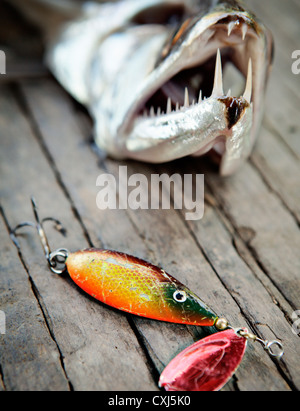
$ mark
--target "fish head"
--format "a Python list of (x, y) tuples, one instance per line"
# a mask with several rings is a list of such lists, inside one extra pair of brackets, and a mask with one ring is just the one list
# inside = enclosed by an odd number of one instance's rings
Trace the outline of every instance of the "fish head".
[(195, 294), (185, 286), (173, 278), (171, 282), (169, 280), (163, 288), (164, 290), (163, 300), (169, 314), (169, 321), (186, 324), (205, 326), (213, 326), (218, 318), (216, 314)]
[(96, 104), (96, 137), (99, 145), (115, 157), (135, 159), (152, 163), (163, 163), (190, 155), (198, 157), (209, 152), (214, 153), (220, 164), (221, 175), (229, 175), (236, 171), (251, 153), (261, 125), (267, 79), (271, 68), (273, 44), (271, 33), (254, 15), (246, 11), (237, 0), (211, 1), (201, 0), (152, 0), (139, 3), (139, 9), (130, 18), (131, 23), (107, 40), (111, 54), (117, 39), (123, 45), (117, 56), (124, 55), (120, 70), (114, 69), (114, 86), (108, 95), (103, 92), (100, 106)]

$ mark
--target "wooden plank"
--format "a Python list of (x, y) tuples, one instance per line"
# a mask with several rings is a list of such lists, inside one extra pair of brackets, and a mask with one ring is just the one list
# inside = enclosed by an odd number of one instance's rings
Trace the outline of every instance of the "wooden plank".
[(271, 130), (274, 135), (278, 135), (295, 154), (299, 160), (300, 156), (300, 149), (299, 138), (300, 122), (298, 114), (299, 100), (299, 86), (298, 84), (292, 92), (282, 80), (282, 73), (276, 68), (274, 68), (268, 90), (265, 108), (265, 114), (266, 124), (269, 130)]
[(274, 67), (270, 79), (265, 107), (266, 118), (269, 129), (273, 129), (285, 142), (300, 159), (300, 145), (299, 141), (300, 119), (298, 113), (298, 108), (300, 104), (300, 85), (299, 76), (292, 73), (292, 52), (299, 49), (299, 41), (300, 31), (298, 18), (299, 14), (299, 7), (291, 0), (283, 2), (279, 0), (268, 0), (261, 2), (258, 0), (247, 0), (249, 5), (272, 31), (275, 43), (275, 54)]
[(282, 139), (276, 137), (275, 135), (265, 127), (261, 130), (261, 134), (252, 157), (252, 161), (256, 168), (258, 169), (270, 188), (276, 192), (282, 201), (287, 207), (298, 222), (300, 224), (300, 182), (299, 178), (300, 174), (300, 163), (296, 156), (290, 151)]
[(6, 55), (6, 75), (0, 75), (0, 84), (11, 82), (17, 79), (49, 76), (49, 71), (43, 63), (43, 37), (40, 32), (24, 19), (15, 9), (5, 2), (0, 2), (0, 50), (4, 51)]
[(0, 252), (1, 256), (0, 263), (1, 280), (0, 289), (0, 309), (5, 313), (6, 321), (5, 335), (0, 335), (0, 369), (1, 373), (0, 384), (0, 390), (20, 390), (24, 391), (39, 390), (69, 390), (69, 384), (60, 361), (60, 353), (45, 324), (43, 313), (35, 296), (33, 285), (25, 269), (19, 260), (16, 249), (13, 247), (0, 213)]
[(278, 288), (293, 307), (297, 307), (298, 299), (300, 263), (299, 258), (300, 235), (298, 226), (287, 210), (283, 208), (280, 200), (265, 186), (258, 173), (247, 163), (240, 172), (228, 180), (220, 180), (218, 176), (209, 175), (208, 180), (225, 213), (229, 217), (237, 231), (246, 236), (251, 232), (251, 237), (246, 239), (257, 258)]
[(23, 60), (19, 60), (15, 59), (12, 61), (7, 55), (7, 61), (9, 62), (6, 69), (8, 74), (0, 76), (0, 84), (7, 83), (11, 83), (17, 80), (29, 78), (40, 78), (49, 76), (49, 72), (45, 66), (39, 61), (33, 62), (35, 61), (26, 62)]
[[(106, 309), (103, 305), (96, 303), (79, 291), (68, 278), (61, 278), (52, 274), (44, 262), (41, 248), (35, 232), (25, 231), (29, 234), (20, 239), (22, 253), (34, 285), (39, 302), (47, 319), (51, 333), (60, 351), (66, 374), (74, 390), (128, 390), (155, 389), (156, 385), (149, 370), (145, 356), (125, 315)], [(55, 216), (62, 220), (72, 234), (68, 238), (68, 247), (76, 250), (88, 246), (82, 227), (74, 217), (69, 200), (65, 197), (65, 193), (57, 183), (55, 175), (32, 133), (28, 124), (8, 89), (3, 88), (0, 99), (2, 144), (0, 165), (2, 178), (1, 191), (2, 204), (11, 225), (17, 224), (22, 220), (32, 220), (32, 212), (29, 201), (29, 196), (35, 193), (43, 216)], [(52, 230), (50, 225), (49, 242), (59, 247), (66, 246), (65, 240)], [(36, 389), (44, 386), (44, 382), (33, 379)], [(25, 340), (24, 345), (19, 346), (19, 356), (28, 348)], [(39, 337), (33, 334), (33, 343)], [(130, 374), (130, 378), (123, 377)]]
[[(113, 175), (118, 175), (119, 162), (105, 161), (105, 171), (85, 160), (89, 157), (85, 152), (88, 148), (74, 124), (74, 113), (64, 94), (52, 84), (43, 82), (43, 84), (27, 84), (22, 87), (44, 143), (53, 158), (65, 185), (70, 191), (82, 218), (92, 238), (96, 237), (98, 232), (107, 224), (111, 226), (113, 212), (105, 213), (106, 223), (94, 206), (95, 194), (94, 188), (97, 174), (109, 170)], [(146, 249), (140, 256), (149, 259), (163, 267), (200, 294), (216, 311), (223, 312), (224, 307), (237, 324), (245, 324), (245, 318), (241, 315), (239, 306), (230, 294), (191, 236), (185, 224), (174, 210), (156, 212), (149, 210), (145, 212), (128, 210), (129, 218), (134, 224), (135, 229), (148, 246), (150, 253)], [(261, 388), (280, 390), (288, 389), (286, 382), (279, 376), (277, 368), (259, 346), (252, 346), (248, 358), (238, 373), (239, 386), (245, 389)], [(183, 345), (177, 341), (178, 326), (157, 323), (142, 319), (134, 319), (152, 358), (159, 370), (170, 357), (170, 351), (177, 352)], [(115, 233), (119, 230), (107, 230), (104, 237), (113, 239), (106, 242), (118, 249), (132, 253), (137, 244), (128, 242), (125, 250), (122, 238)], [(141, 172), (149, 178), (150, 173), (157, 172), (157, 169), (130, 162), (125, 162), (129, 169), (129, 174)], [(255, 301), (251, 306), (255, 314), (248, 314), (247, 322), (258, 316)], [(75, 176), (70, 163), (77, 163), (77, 172)], [(61, 144), (61, 137), (57, 132), (63, 130), (65, 144)], [(249, 379), (248, 366), (253, 369), (253, 378)], [(123, 216), (122, 226), (127, 216), (118, 209), (117, 213)], [(179, 167), (176, 163), (170, 166), (169, 172), (175, 171), (173, 167)], [(264, 305), (260, 303), (259, 307), (261, 319)], [(261, 327), (262, 334), (270, 334), (270, 332)], [(278, 317), (286, 324), (282, 314), (278, 312)], [(180, 165), (185, 171), (186, 164), (183, 160)], [(274, 306), (267, 293), (261, 293), (267, 295), (271, 306)], [(50, 123), (51, 118), (56, 118), (56, 123)], [(195, 266), (201, 275), (195, 275)], [(250, 294), (245, 303), (249, 306)], [(252, 284), (250, 278), (247, 285)], [(91, 183), (90, 175), (94, 176)], [(233, 246), (228, 240), (227, 245)], [(252, 362), (257, 365), (254, 369)], [(238, 254), (234, 257), (239, 260)], [(181, 265), (184, 264), (184, 273)], [(263, 369), (259, 365), (264, 364)], [(118, 229), (123, 227), (118, 225)], [(69, 157), (68, 152), (72, 153)]]

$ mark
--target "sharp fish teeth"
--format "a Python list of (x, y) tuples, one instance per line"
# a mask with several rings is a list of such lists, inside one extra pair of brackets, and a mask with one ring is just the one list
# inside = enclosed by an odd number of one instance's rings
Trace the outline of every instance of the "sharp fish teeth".
[[(190, 98), (188, 89), (186, 86), (185, 91), (184, 100), (184, 104), (181, 108), (179, 102), (176, 103), (176, 107), (175, 111), (178, 112), (179, 110), (183, 110), (185, 108), (189, 108), (190, 106)], [(155, 113), (155, 110), (153, 106), (151, 106), (149, 113), (150, 118), (158, 117), (164, 115), (164, 113), (161, 109), (161, 107), (157, 107), (157, 113)], [(171, 97), (168, 97), (166, 110), (166, 114), (168, 115), (172, 113), (172, 102)], [(199, 99), (198, 103), (199, 105), (202, 101), (202, 90), (201, 90), (199, 95)], [(145, 109), (143, 115), (144, 113), (144, 117), (148, 117), (148, 113), (146, 109)], [(196, 101), (194, 99), (192, 105), (196, 105)]]
[(248, 27), (246, 23), (245, 22), (242, 26), (242, 39), (245, 40), (248, 30)]
[(212, 95), (212, 97), (221, 96), (225, 95), (224, 94), (223, 85), (223, 80), (222, 67), (221, 58), (220, 49), (218, 49), (216, 61), (215, 76), (214, 81), (214, 85)]
[(200, 90), (198, 103), (199, 105), (202, 101), (202, 90)]
[[(214, 82), (212, 94), (211, 97), (217, 97), (224, 96), (223, 79), (222, 65), (220, 49), (218, 49), (216, 59)], [(243, 97), (247, 101), (251, 104), (252, 90), (252, 60), (250, 57), (248, 65), (248, 71), (245, 91)], [(190, 107), (190, 100), (188, 88), (186, 86), (184, 97), (184, 105), (181, 109)], [(156, 114), (153, 106), (152, 106), (149, 113), (150, 117), (160, 116), (164, 114), (159, 106)], [(172, 114), (172, 102), (169, 96), (167, 103), (166, 114)], [(248, 32), (248, 27), (245, 22), (242, 26), (242, 37), (244, 41)], [(228, 36), (230, 36), (237, 22), (233, 21), (228, 24)], [(203, 99), (202, 96), (202, 90), (200, 90), (198, 104), (202, 103)], [(176, 106), (176, 112), (179, 111), (180, 107), (179, 103), (177, 101)], [(147, 109), (144, 112), (144, 117), (148, 117)], [(231, 89), (229, 89), (227, 95), (227, 96), (231, 96)], [(195, 105), (195, 99), (192, 105)]]
[(169, 96), (167, 103), (167, 108), (166, 113), (169, 114), (170, 114), (172, 110), (172, 106), (171, 99)]
[(233, 29), (236, 23), (237, 22), (233, 21), (229, 23), (228, 26), (228, 37), (230, 36)]
[(184, 103), (184, 107), (188, 108), (190, 106), (189, 99), (189, 95), (188, 88), (185, 88), (185, 94)]
[(246, 88), (244, 93), (243, 98), (250, 103), (251, 103), (252, 91), (252, 60), (250, 57), (248, 65), (248, 73), (247, 77)]

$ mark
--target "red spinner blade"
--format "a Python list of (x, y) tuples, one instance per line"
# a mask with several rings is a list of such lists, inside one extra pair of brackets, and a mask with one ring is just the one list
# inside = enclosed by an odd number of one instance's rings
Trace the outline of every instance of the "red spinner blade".
[(246, 349), (247, 341), (244, 337), (239, 336), (232, 328), (225, 331), (214, 334), (199, 341), (187, 348), (174, 358), (165, 369), (161, 375), (159, 385), (169, 391), (218, 391), (228, 382), (235, 372), (242, 360)]

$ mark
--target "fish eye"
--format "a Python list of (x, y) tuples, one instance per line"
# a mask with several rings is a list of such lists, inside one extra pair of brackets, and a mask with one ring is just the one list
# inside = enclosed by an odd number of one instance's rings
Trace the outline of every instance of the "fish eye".
[(187, 297), (187, 296), (186, 292), (181, 290), (178, 290), (174, 292), (173, 296), (174, 300), (181, 303), (186, 301)]

